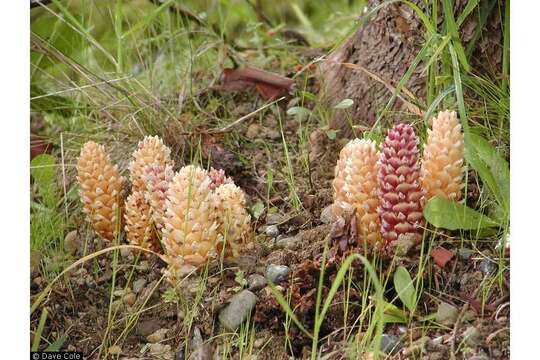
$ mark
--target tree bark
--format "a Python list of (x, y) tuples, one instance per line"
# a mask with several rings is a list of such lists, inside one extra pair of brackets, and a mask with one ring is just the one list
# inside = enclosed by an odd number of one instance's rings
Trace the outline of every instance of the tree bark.
[[(382, 7), (362, 26), (324, 61), (319, 68), (322, 79), (322, 88), (323, 97), (330, 107), (347, 98), (351, 98), (354, 102), (348, 114), (342, 110), (333, 112), (330, 126), (335, 129), (339, 129), (341, 136), (350, 137), (352, 133), (351, 124), (369, 126), (375, 122), (377, 112), (382, 110), (392, 94), (392, 89), (404, 75), (425, 41), (424, 35), (426, 31), (421, 21), (413, 10), (403, 2), (395, 2)], [(501, 17), (504, 12), (504, 2), (495, 0), (481, 0), (479, 6), (490, 14), (484, 23), (480, 38), (474, 39), (475, 30), (479, 23), (479, 11), (475, 9), (460, 27), (460, 38), (465, 48), (473, 41), (476, 49), (468, 59), (475, 73), (500, 73), (502, 60), (502, 44)], [(424, 72), (424, 64), (420, 63), (405, 86), (416, 97), (425, 102), (427, 72)], [(401, 111), (411, 112), (411, 105), (398, 98), (391, 109), (393, 115)], [(455, 0), (454, 11), (456, 18), (463, 10), (468, 0)], [(442, 8), (439, 12), (438, 28), (440, 33), (444, 33)], [(425, 11), (425, 2), (420, 0), (411, 1)], [(381, 1), (369, 0), (368, 5), (370, 9), (378, 5)], [(392, 115), (384, 118), (393, 123)], [(347, 63), (355, 65), (342, 65)]]

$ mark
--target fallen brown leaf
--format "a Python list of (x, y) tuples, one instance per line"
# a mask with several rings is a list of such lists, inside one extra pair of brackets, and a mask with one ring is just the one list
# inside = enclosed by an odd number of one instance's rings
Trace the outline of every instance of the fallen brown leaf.
[(281, 75), (263, 70), (250, 66), (235, 68), (227, 68), (223, 70), (222, 80), (222, 84), (214, 86), (211, 89), (223, 91), (241, 91), (253, 88), (257, 91), (264, 100), (272, 101), (285, 94), (292, 91), (294, 84), (294, 80)]
[(434, 248), (431, 252), (431, 256), (436, 264), (441, 268), (444, 268), (447, 262), (451, 260), (454, 256), (455, 255), (453, 251), (448, 250), (442, 247)]

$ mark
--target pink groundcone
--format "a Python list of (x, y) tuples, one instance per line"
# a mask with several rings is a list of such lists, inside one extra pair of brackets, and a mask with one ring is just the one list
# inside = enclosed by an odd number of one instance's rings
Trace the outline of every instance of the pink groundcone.
[(379, 172), (378, 176), (380, 201), (379, 213), (381, 224), (381, 234), (384, 242), (382, 250), (383, 255), (392, 255), (395, 251), (396, 241), (412, 241), (416, 243), (421, 241), (420, 226), (423, 220), (422, 208), (423, 194), (420, 179), (420, 170), (418, 162), (418, 139), (412, 127), (406, 124), (398, 124), (389, 130), (381, 149), (379, 161)]

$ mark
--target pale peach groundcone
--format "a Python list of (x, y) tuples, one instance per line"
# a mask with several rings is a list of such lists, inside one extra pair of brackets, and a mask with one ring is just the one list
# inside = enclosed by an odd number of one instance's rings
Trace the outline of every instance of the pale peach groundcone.
[(97, 234), (104, 239), (111, 241), (115, 236), (120, 227), (121, 212), (122, 204), (122, 193), (125, 179), (119, 174), (117, 166), (112, 164), (109, 157), (106, 153), (104, 147), (92, 141), (89, 141), (83, 145), (77, 164), (77, 178), (80, 188), (79, 192), (83, 205), (83, 209)]
[[(222, 238), (225, 245), (224, 258), (237, 257), (245, 246), (251, 241), (251, 235), (250, 216), (246, 210), (246, 204), (245, 195), (242, 189), (230, 182), (218, 186), (215, 191), (216, 210), (219, 215), (219, 233), (223, 235)], [(217, 251), (220, 256), (223, 249), (223, 244), (218, 244)]]
[(379, 203), (378, 190), (378, 152), (375, 142), (370, 140), (365, 140), (355, 139), (351, 141), (352, 145), (352, 149), (346, 163), (345, 172), (345, 181), (343, 189), (347, 197), (347, 203), (354, 208), (356, 208), (357, 226), (357, 230), (359, 237), (359, 245), (366, 243), (373, 247), (378, 247), (381, 238), (380, 233), (380, 224), (378, 212)]
[(169, 267), (166, 272), (166, 277), (173, 283), (178, 277), (178, 273), (187, 267), (198, 267), (210, 259), (217, 258), (216, 244), (222, 240), (218, 230), (218, 214), (214, 210), (215, 202), (214, 195), (210, 188), (211, 181), (206, 170), (197, 166), (189, 165), (182, 168), (173, 178), (167, 191), (166, 208), (164, 219), (163, 235), (162, 240), (166, 253), (166, 257)]
[(144, 196), (140, 191), (136, 191), (128, 196), (126, 203), (124, 216), (126, 236), (129, 244), (139, 246), (159, 253), (161, 250), (159, 243), (155, 237), (151, 224), (150, 215), (150, 207), (144, 198)]
[(344, 188), (346, 175), (345, 170), (347, 162), (353, 150), (354, 145), (353, 141), (351, 141), (345, 145), (340, 152), (340, 155), (335, 168), (334, 175), (334, 179), (332, 183), (334, 195), (334, 200), (332, 209), (335, 216), (340, 216), (346, 211), (352, 210), (351, 209), (348, 203), (347, 195)]
[(146, 191), (144, 192), (144, 196), (151, 209), (151, 219), (158, 230), (162, 228), (164, 219), (166, 203), (165, 203), (167, 191), (174, 175), (173, 167), (169, 165), (164, 166), (156, 162), (145, 167), (143, 179), (146, 186)]
[(423, 187), (426, 193), (426, 201), (435, 196), (438, 195), (451, 200), (459, 200), (464, 186), (463, 180), (464, 174), (464, 137), (461, 131), (461, 125), (457, 117), (456, 111), (447, 111), (439, 112), (438, 116), (432, 119), (432, 128), (427, 130), (428, 136), (423, 155), (423, 160), (421, 168), (421, 178)]
[(133, 159), (129, 166), (130, 177), (132, 184), (133, 191), (146, 191), (146, 186), (144, 181), (145, 169), (148, 166), (156, 163), (164, 167), (167, 165), (173, 166), (174, 164), (170, 157), (170, 149), (164, 145), (162, 140), (157, 136), (146, 136), (143, 140), (138, 143), (137, 149), (132, 153)]

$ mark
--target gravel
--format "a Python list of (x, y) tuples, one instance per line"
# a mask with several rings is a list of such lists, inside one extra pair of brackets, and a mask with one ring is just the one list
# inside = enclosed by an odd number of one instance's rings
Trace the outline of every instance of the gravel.
[(251, 311), (254, 307), (257, 301), (257, 296), (252, 292), (248, 290), (243, 290), (231, 298), (228, 305), (221, 310), (218, 317), (220, 322), (227, 330), (232, 331), (236, 330), (240, 325), (248, 316)]
[(266, 276), (271, 282), (276, 284), (287, 279), (290, 269), (289, 267), (284, 265), (279, 265), (271, 264), (267, 266), (266, 272)]

